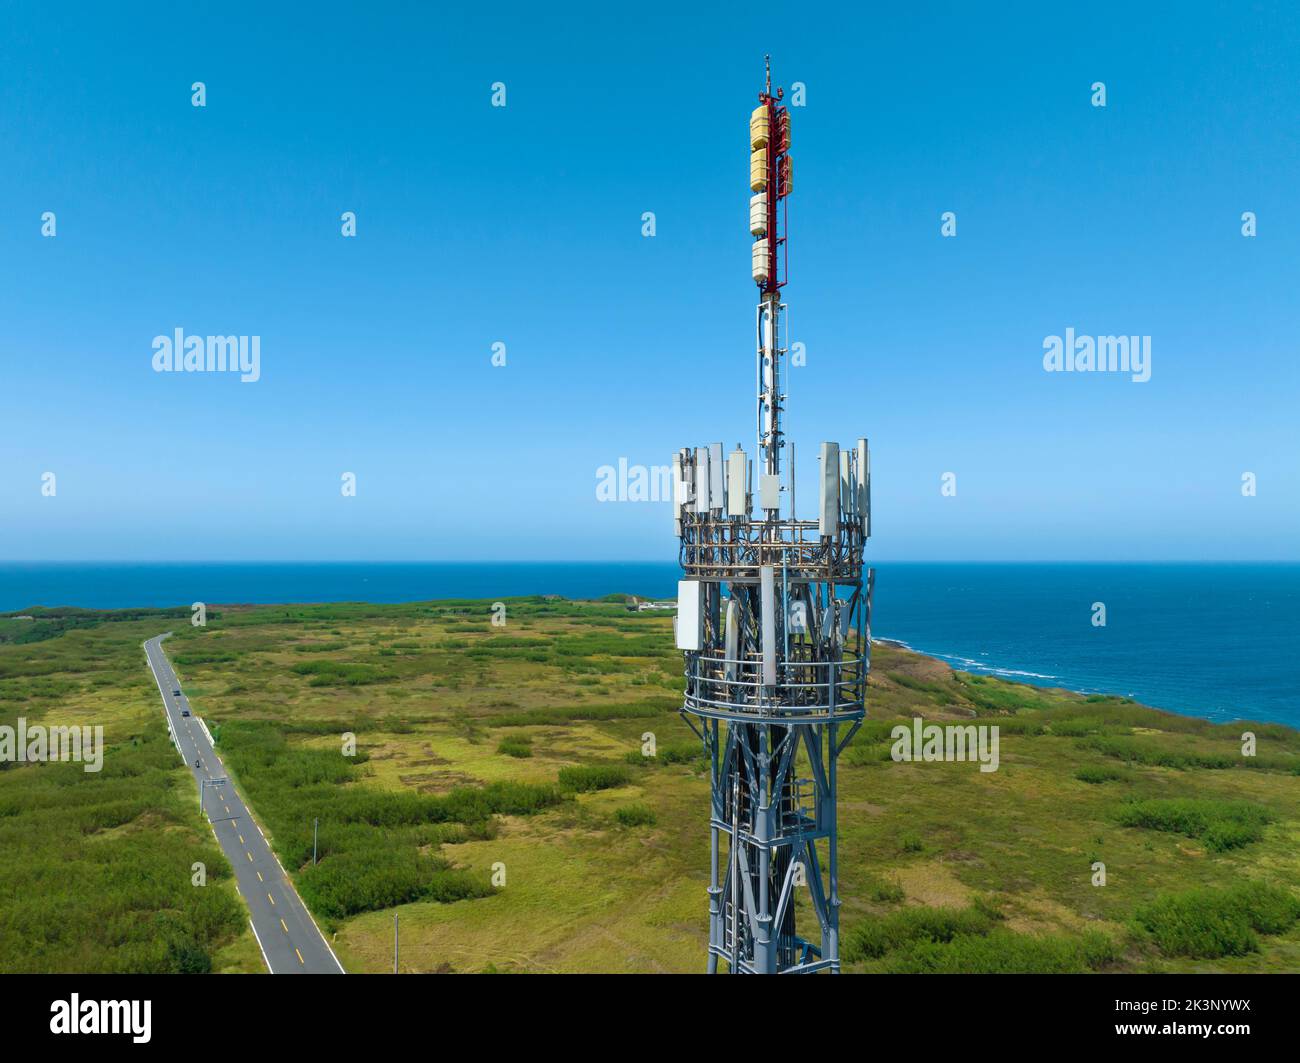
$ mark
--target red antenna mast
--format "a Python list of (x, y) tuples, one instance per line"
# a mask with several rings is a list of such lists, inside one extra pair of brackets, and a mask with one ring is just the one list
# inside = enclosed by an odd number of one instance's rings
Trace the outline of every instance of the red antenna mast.
[[(782, 104), (784, 88), (778, 87), (773, 95), (769, 55), (765, 57), (765, 89), (759, 96), (760, 106), (751, 117), (751, 190), (764, 198), (765, 225), (762, 234), (754, 232), (753, 204), (751, 200), (751, 232), (765, 240), (765, 262), (755, 262), (754, 278), (763, 293), (776, 292), (785, 285), (788, 262), (785, 231), (788, 219), (784, 202), (791, 192), (790, 127), (789, 110)], [(783, 250), (785, 255), (779, 261), (777, 253)]]

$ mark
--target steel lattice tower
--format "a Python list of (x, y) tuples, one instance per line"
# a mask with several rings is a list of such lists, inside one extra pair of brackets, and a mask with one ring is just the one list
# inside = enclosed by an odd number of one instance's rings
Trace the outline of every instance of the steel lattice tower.
[[(838, 972), (837, 758), (862, 723), (869, 666), (872, 571), (863, 579), (863, 549), (870, 532), (870, 469), (866, 439), (842, 450), (836, 443), (821, 443), (817, 520), (798, 520), (794, 509), (793, 450), (783, 484), (782, 388), (785, 201), (791, 192), (790, 123), (781, 88), (772, 94), (770, 69), (751, 122), (751, 197), (752, 273), (760, 291), (756, 319), (758, 498), (754, 498), (752, 461), (742, 447), (724, 456), (721, 443), (679, 451), (674, 457), (675, 517), (684, 577), (679, 583), (677, 644), (685, 653), (684, 717), (703, 740), (711, 769), (711, 862), (708, 972), (717, 972), (720, 959), (731, 973)], [(816, 933), (801, 932), (800, 891), (806, 885)]]

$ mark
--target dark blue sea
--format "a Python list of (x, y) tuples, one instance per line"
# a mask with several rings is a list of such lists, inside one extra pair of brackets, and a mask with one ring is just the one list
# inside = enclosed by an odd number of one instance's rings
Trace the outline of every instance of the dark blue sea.
[[(961, 668), (1048, 686), (1125, 695), (1157, 707), (1218, 720), (1245, 718), (1300, 725), (1300, 563), (890, 563), (877, 566), (873, 635), (897, 640)], [(674, 563), (286, 563), (0, 563), (0, 612), (38, 605), (71, 605), (100, 608), (230, 603), (358, 601), (389, 602), (455, 597), (493, 598), (546, 593), (586, 599), (618, 591), (653, 597), (674, 596), (678, 570)], [(1093, 626), (1093, 604), (1105, 603), (1106, 626)]]

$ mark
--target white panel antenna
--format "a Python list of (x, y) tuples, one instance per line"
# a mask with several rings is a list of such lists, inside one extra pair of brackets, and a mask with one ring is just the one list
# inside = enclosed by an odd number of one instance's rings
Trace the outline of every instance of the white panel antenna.
[(726, 507), (725, 492), (725, 484), (726, 468), (724, 462), (723, 443), (710, 444), (708, 449), (709, 461), (710, 507), (714, 510), (722, 510)]
[(761, 645), (762, 657), (762, 683), (766, 686), (774, 686), (777, 681), (776, 658), (776, 629), (775, 620), (776, 612), (774, 566), (761, 566), (760, 571), (760, 598), (762, 641)]
[(821, 447), (819, 527), (819, 533), (823, 538), (837, 536), (839, 532), (839, 494), (840, 478), (839, 445), (833, 442), (822, 442)]
[(748, 487), (748, 459), (744, 450), (739, 447), (728, 455), (727, 466), (727, 516), (749, 516)]
[(853, 465), (855, 458), (854, 452), (849, 449), (842, 449), (839, 456), (840, 462), (840, 496), (845, 522), (852, 522), (855, 517), (857, 493)]
[(709, 455), (708, 448), (699, 447), (695, 448), (695, 513), (707, 515), (711, 507), (710, 488), (711, 484)]
[(857, 481), (858, 493), (857, 514), (862, 526), (864, 537), (869, 538), (871, 533), (870, 522), (870, 456), (868, 440), (860, 437), (857, 442)]
[(678, 606), (676, 620), (676, 643), (678, 649), (699, 651), (702, 647), (703, 621), (702, 596), (702, 584), (695, 580), (683, 580), (678, 582)]

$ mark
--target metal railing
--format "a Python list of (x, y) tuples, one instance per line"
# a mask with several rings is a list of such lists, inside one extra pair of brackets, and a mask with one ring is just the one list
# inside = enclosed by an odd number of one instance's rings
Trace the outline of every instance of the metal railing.
[(855, 582), (861, 579), (864, 540), (857, 522), (842, 522), (837, 536), (822, 538), (817, 521), (759, 521), (688, 514), (683, 525), (680, 559), (686, 577), (712, 580), (757, 579), (760, 567), (770, 566), (778, 570), (787, 569), (793, 578), (837, 582)]
[(776, 684), (763, 684), (761, 657), (734, 659), (707, 652), (686, 654), (686, 685), (684, 709), (697, 715), (721, 718), (764, 719), (796, 723), (818, 723), (861, 718), (869, 664), (867, 656), (854, 656), (830, 660), (784, 659), (778, 666)]

